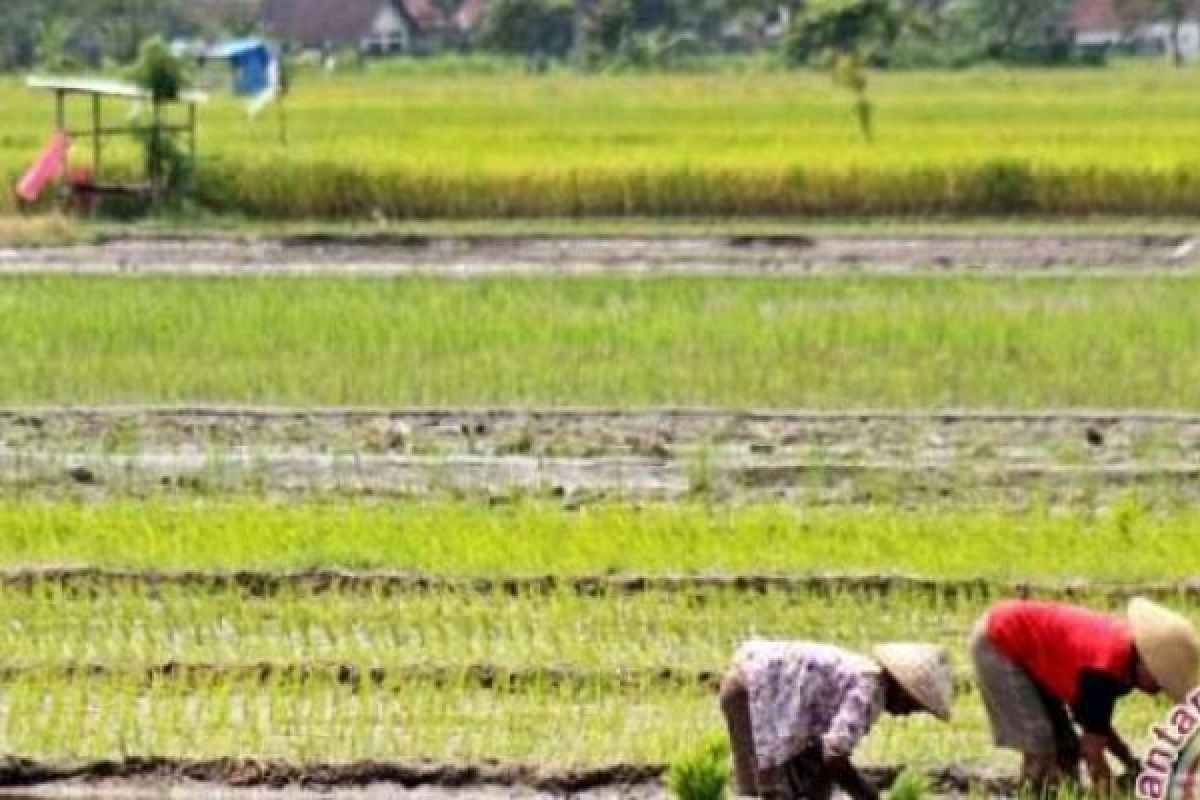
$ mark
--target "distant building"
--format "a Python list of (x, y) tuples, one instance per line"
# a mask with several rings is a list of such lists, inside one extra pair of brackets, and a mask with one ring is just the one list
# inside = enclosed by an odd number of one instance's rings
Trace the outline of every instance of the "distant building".
[(465, 44), (473, 34), (477, 30), (487, 8), (487, 0), (464, 0), (452, 17), (452, 34)]
[(1200, 60), (1200, 23), (1189, 19), (1181, 24), (1176, 32), (1168, 22), (1157, 22), (1139, 26), (1131, 38), (1135, 51), (1142, 54), (1175, 58), (1177, 44), (1180, 57), (1187, 62), (1195, 62)]
[(1076, 44), (1082, 47), (1116, 47), (1124, 40), (1124, 27), (1112, 0), (1077, 0), (1072, 9), (1069, 25), (1074, 32)]
[(440, 45), (466, 43), (482, 17), (487, 0), (464, 0), (452, 14), (446, 14), (431, 0), (263, 0), (262, 20), (268, 34), (290, 45), (303, 49), (334, 49), (353, 48), (368, 54), (424, 52)]
[(1179, 27), (1177, 33), (1169, 21), (1160, 19), (1142, 20), (1123, 18), (1114, 0), (1076, 0), (1071, 13), (1070, 25), (1075, 35), (1075, 43), (1082, 48), (1123, 48), (1134, 54), (1151, 56), (1174, 57), (1177, 43), (1180, 56), (1186, 61), (1200, 61), (1200, 21), (1188, 18)]

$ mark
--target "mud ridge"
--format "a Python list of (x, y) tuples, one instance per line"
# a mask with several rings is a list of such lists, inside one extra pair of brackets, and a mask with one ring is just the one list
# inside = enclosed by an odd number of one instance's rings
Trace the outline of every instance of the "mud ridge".
[(405, 685), (422, 684), (435, 688), (466, 687), (509, 693), (518, 693), (549, 688), (602, 688), (612, 691), (636, 691), (648, 688), (697, 688), (713, 691), (718, 690), (722, 676), (718, 670), (689, 670), (672, 667), (595, 670), (549, 666), (514, 668), (495, 664), (375, 666), (345, 663), (311, 662), (201, 663), (171, 661), (155, 664), (7, 664), (0, 667), (0, 680), (13, 681), (30, 677), (53, 678), (61, 680), (102, 679), (134, 680), (146, 684), (161, 680), (172, 680), (188, 685), (210, 684), (214, 680), (242, 683), (264, 683), (280, 681), (300, 683), (332, 683), (352, 687), (371, 686), (400, 688)]
[(1060, 581), (1012, 581), (985, 577), (961, 578), (934, 578), (896, 574), (830, 574), (803, 576), (760, 574), (726, 575), (648, 575), (630, 574), (574, 576), (552, 575), (497, 577), (451, 577), (399, 571), (357, 571), (322, 568), (298, 571), (240, 570), (223, 572), (194, 570), (172, 571), (111, 569), (87, 566), (46, 566), (0, 570), (0, 588), (31, 592), (50, 586), (66, 591), (86, 593), (118, 588), (151, 591), (166, 587), (215, 592), (235, 591), (266, 598), (289, 590), (310, 593), (364, 593), (382, 596), (409, 593), (471, 593), (515, 596), (566, 593), (588, 596), (705, 592), (813, 594), (819, 596), (912, 594), (947, 600), (1004, 596), (1063, 598), (1104, 597), (1118, 603), (1135, 596), (1200, 602), (1200, 575), (1172, 581), (1116, 583), (1082, 580)]
[[(131, 784), (199, 782), (236, 788), (352, 788), (384, 783), (409, 788), (429, 786), (449, 788), (493, 787), (526, 788), (558, 793), (572, 793), (607, 787), (628, 787), (661, 783), (667, 765), (626, 763), (586, 768), (559, 768), (542, 765), (498, 762), (455, 764), (421, 761), (405, 763), (368, 761), (345, 764), (299, 764), (282, 761), (235, 758), (200, 760), (153, 758), (72, 762), (45, 762), (9, 756), (0, 760), (0, 787), (28, 787), (67, 782), (126, 782)], [(992, 795), (1012, 796), (1016, 789), (1013, 779), (990, 772), (951, 764), (927, 770), (933, 791), (940, 794), (964, 794), (972, 789)], [(866, 767), (867, 778), (882, 789), (891, 785), (903, 768), (898, 766)]]
[(1092, 497), (1113, 501), (1121, 491), (1139, 487), (1155, 498), (1193, 499), (1200, 486), (1200, 463), (1093, 465), (1030, 464), (958, 465), (904, 461), (835, 461), (776, 459), (715, 459), (700, 473), (686, 459), (642, 456), (548, 457), (521, 455), (481, 456), (470, 455), (428, 456), (286, 452), (218, 454), (198, 453), (139, 453), (132, 455), (78, 453), (0, 452), (0, 491), (23, 494), (145, 497), (166, 494), (224, 494), (277, 497), (336, 497), (399, 499), (465, 495), (501, 503), (526, 494), (557, 498), (569, 509), (610, 499), (677, 500), (702, 494), (719, 499), (800, 498), (818, 504), (861, 503), (882, 499), (952, 503), (993, 498), (1028, 504), (1035, 496), (1064, 507)]
[[(201, 663), (172, 661), (148, 665), (91, 663), (11, 664), (0, 666), (0, 680), (15, 681), (32, 677), (67, 681), (115, 679), (149, 686), (160, 681), (175, 681), (189, 687), (206, 687), (217, 681), (241, 684), (297, 683), (302, 684), (335, 684), (356, 689), (369, 685), (375, 689), (402, 691), (416, 684), (432, 689), (467, 688), (511, 694), (566, 689), (578, 691), (601, 689), (610, 692), (642, 692), (648, 689), (718, 691), (725, 673), (719, 669), (683, 669), (675, 666), (597, 670), (553, 666), (513, 667), (493, 664), (377, 666), (328, 662)], [(974, 691), (975, 679), (967, 674), (955, 677), (956, 692), (964, 694)]]
[(526, 787), (543, 791), (574, 792), (609, 786), (630, 786), (660, 781), (665, 769), (662, 765), (621, 764), (585, 769), (558, 769), (518, 763), (453, 764), (432, 762), (392, 763), (370, 761), (345, 764), (297, 764), (283, 761), (235, 758), (204, 760), (135, 757), (122, 760), (105, 760), (74, 763), (50, 763), (18, 758), (0, 760), (0, 787), (29, 786), (68, 781), (116, 781), (167, 783), (195, 781), (238, 788), (346, 788), (386, 783), (408, 788), (427, 786), (458, 788), (477, 786)]
[(342, 236), (317, 234), (259, 239), (204, 237), (110, 238), (98, 244), (0, 249), (0, 274), (55, 272), (87, 274), (249, 275), (290, 274), (403, 275), (418, 274), (465, 278), (490, 275), (669, 274), (698, 275), (941, 274), (1022, 272), (1031, 274), (1180, 272), (1200, 269), (1200, 250), (1190, 236), (980, 234), (976, 235), (628, 235), (621, 236), (417, 235)]

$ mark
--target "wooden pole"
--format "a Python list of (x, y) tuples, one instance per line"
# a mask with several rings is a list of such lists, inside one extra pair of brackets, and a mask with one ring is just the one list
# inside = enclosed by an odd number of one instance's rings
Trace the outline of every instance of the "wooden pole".
[(166, 188), (164, 177), (160, 174), (161, 162), (161, 146), (162, 104), (156, 99), (152, 99), (153, 118), (151, 136), (152, 140), (149, 163), (152, 205), (157, 206), (160, 194)]
[(61, 131), (66, 129), (65, 120), (65, 94), (61, 91), (55, 91), (56, 107), (56, 130)]
[(100, 131), (102, 127), (101, 108), (101, 97), (95, 93), (92, 97), (92, 122), (93, 144), (93, 182), (100, 183), (102, 145)]
[(193, 103), (188, 103), (188, 119), (190, 150), (191, 169), (194, 177), (195, 170), (197, 166), (197, 157), (198, 153), (197, 142), (197, 120), (196, 105)]

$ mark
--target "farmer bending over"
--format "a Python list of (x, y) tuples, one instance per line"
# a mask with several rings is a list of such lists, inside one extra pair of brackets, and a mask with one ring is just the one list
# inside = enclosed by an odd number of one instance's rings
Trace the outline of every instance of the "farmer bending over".
[(749, 641), (739, 649), (721, 688), (720, 704), (728, 726), (733, 753), (737, 793), (744, 796), (827, 798), (837, 786), (857, 800), (873, 800), (878, 794), (850, 762), (850, 755), (884, 710), (900, 716), (923, 710), (945, 721), (950, 715), (953, 697), (952, 674), (945, 651), (936, 646), (917, 644), (892, 644), (875, 647), (871, 658), (828, 645), (806, 642)]
[[(1111, 795), (1115, 785), (1106, 754), (1111, 753), (1127, 770), (1120, 783), (1135, 781), (1139, 765), (1131, 749), (1112, 727), (1115, 702), (1135, 688), (1152, 695), (1164, 690), (1174, 701), (1181, 701), (1197, 682), (1198, 644), (1196, 632), (1186, 619), (1145, 599), (1137, 598), (1130, 603), (1124, 620), (1074, 606), (1034, 601), (1008, 601), (995, 605), (977, 623), (971, 635), (970, 650), (996, 745), (1023, 753), (1022, 780), (1041, 793), (1064, 780), (1078, 783), (1080, 758), (1086, 763), (1092, 784), (1101, 795)], [(1083, 730), (1082, 739), (1076, 731), (1076, 723)]]

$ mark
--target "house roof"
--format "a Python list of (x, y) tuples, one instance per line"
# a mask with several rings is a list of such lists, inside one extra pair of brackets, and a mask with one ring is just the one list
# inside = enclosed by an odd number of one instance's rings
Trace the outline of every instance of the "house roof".
[(487, 0), (464, 0), (453, 16), (454, 25), (461, 31), (472, 31), (482, 18), (487, 6)]
[(433, 0), (263, 0), (262, 17), (267, 27), (275, 36), (313, 46), (329, 42), (340, 44), (354, 44), (370, 34), (372, 25), (383, 8), (389, 4), (424, 32), (434, 30), (452, 22), (458, 29), (469, 30), (476, 25), (483, 12), (488, 0), (463, 0), (451, 20), (447, 20)]
[(1122, 22), (1116, 10), (1113, 0), (1076, 0), (1071, 12), (1071, 28), (1078, 32), (1088, 32), (1118, 30), (1122, 27)]
[(399, 4), (405, 13), (418, 24), (421, 29), (428, 30), (438, 25), (441, 20), (441, 13), (431, 0), (401, 0)]
[(383, 8), (389, 3), (398, 10), (403, 11), (403, 4), (398, 0), (263, 0), (262, 18), (269, 31), (276, 36), (311, 46), (321, 45), (327, 42), (344, 45), (355, 44), (371, 33), (371, 28)]

